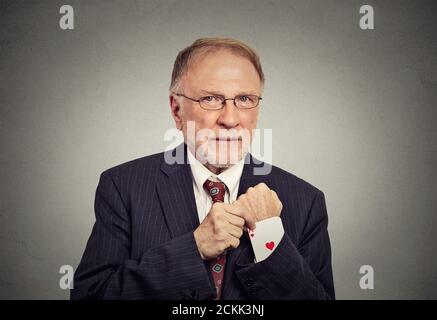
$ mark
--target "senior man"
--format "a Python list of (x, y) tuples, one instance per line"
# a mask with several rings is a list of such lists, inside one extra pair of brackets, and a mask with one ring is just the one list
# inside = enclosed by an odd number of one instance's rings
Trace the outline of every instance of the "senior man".
[[(279, 168), (257, 161), (248, 151), (257, 123), (264, 81), (264, 76), (259, 58), (255, 51), (241, 41), (225, 38), (201, 38), (180, 52), (174, 64), (169, 95), (171, 112), (176, 126), (184, 135), (184, 143), (170, 151), (136, 159), (102, 172), (96, 192), (95, 205), (96, 221), (74, 279), (74, 288), (71, 292), (71, 299), (335, 299), (332, 275), (330, 242), (327, 229), (328, 217), (323, 193), (312, 185)], [(178, 154), (182, 156), (182, 161), (167, 161)], [(255, 171), (266, 167), (270, 170)]]

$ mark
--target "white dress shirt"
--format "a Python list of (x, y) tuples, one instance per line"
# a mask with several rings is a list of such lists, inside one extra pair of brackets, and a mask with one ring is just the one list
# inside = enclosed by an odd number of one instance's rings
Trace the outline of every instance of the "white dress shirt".
[(215, 181), (220, 181), (224, 183), (226, 187), (226, 190), (224, 200), (225, 203), (231, 203), (237, 199), (240, 180), (244, 165), (244, 157), (238, 162), (217, 175), (208, 170), (201, 162), (196, 159), (188, 148), (188, 157), (193, 178), (193, 186), (197, 209), (199, 217), (199, 222), (201, 223), (212, 207), (212, 200), (210, 196), (203, 187), (204, 182), (208, 179)]

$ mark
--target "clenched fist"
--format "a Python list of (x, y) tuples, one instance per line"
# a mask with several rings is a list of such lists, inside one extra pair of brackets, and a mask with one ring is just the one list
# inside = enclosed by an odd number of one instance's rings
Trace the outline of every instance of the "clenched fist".
[(255, 226), (255, 220), (248, 214), (247, 210), (238, 204), (227, 204), (217, 202), (212, 205), (211, 210), (199, 226), (194, 232), (194, 237), (200, 254), (203, 260), (219, 257), (227, 248), (237, 248), (240, 243), (240, 238), (243, 233), (243, 227), (245, 224), (254, 228)]
[[(283, 206), (277, 195), (275, 191), (271, 190), (265, 183), (260, 183), (254, 187), (250, 187), (245, 194), (240, 195), (237, 200), (232, 203), (236, 205), (241, 206), (245, 209), (245, 217), (246, 219), (249, 215), (251, 220), (256, 222), (264, 220), (271, 217), (280, 216)], [(248, 225), (249, 229), (251, 227)]]

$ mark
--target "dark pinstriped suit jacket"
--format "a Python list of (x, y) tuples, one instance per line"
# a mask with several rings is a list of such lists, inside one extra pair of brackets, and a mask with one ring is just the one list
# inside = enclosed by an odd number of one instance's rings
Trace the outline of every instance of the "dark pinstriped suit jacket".
[[(193, 233), (199, 222), (194, 196), (191, 173), (189, 164), (166, 164), (163, 152), (121, 164), (102, 173), (96, 192), (95, 205), (96, 221), (81, 261), (75, 273), (74, 287), (71, 291), (71, 299), (211, 299), (215, 297), (213, 281), (197, 249)], [(284, 236), (275, 251), (263, 262), (253, 263), (254, 255), (247, 233), (242, 234), (239, 247), (228, 251), (225, 272), (222, 299), (335, 299), (332, 274), (330, 241), (327, 230), (328, 219), (323, 192), (291, 174), (273, 166), (269, 175), (253, 175), (253, 169), (257, 166), (249, 155), (250, 163), (244, 165), (238, 194), (244, 193), (248, 187), (264, 182), (277, 193), (283, 204), (281, 216), (285, 232)], [(179, 148), (187, 149), (183, 143)]]

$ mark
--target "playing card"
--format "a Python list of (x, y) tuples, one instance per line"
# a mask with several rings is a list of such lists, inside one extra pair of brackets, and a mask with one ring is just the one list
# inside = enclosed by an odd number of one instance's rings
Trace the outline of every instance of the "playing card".
[(260, 262), (267, 258), (275, 250), (283, 236), (284, 232), (283, 226), (280, 217), (273, 217), (257, 222), (255, 230), (248, 229), (248, 234), (252, 244), (253, 250), (255, 254), (255, 262)]

